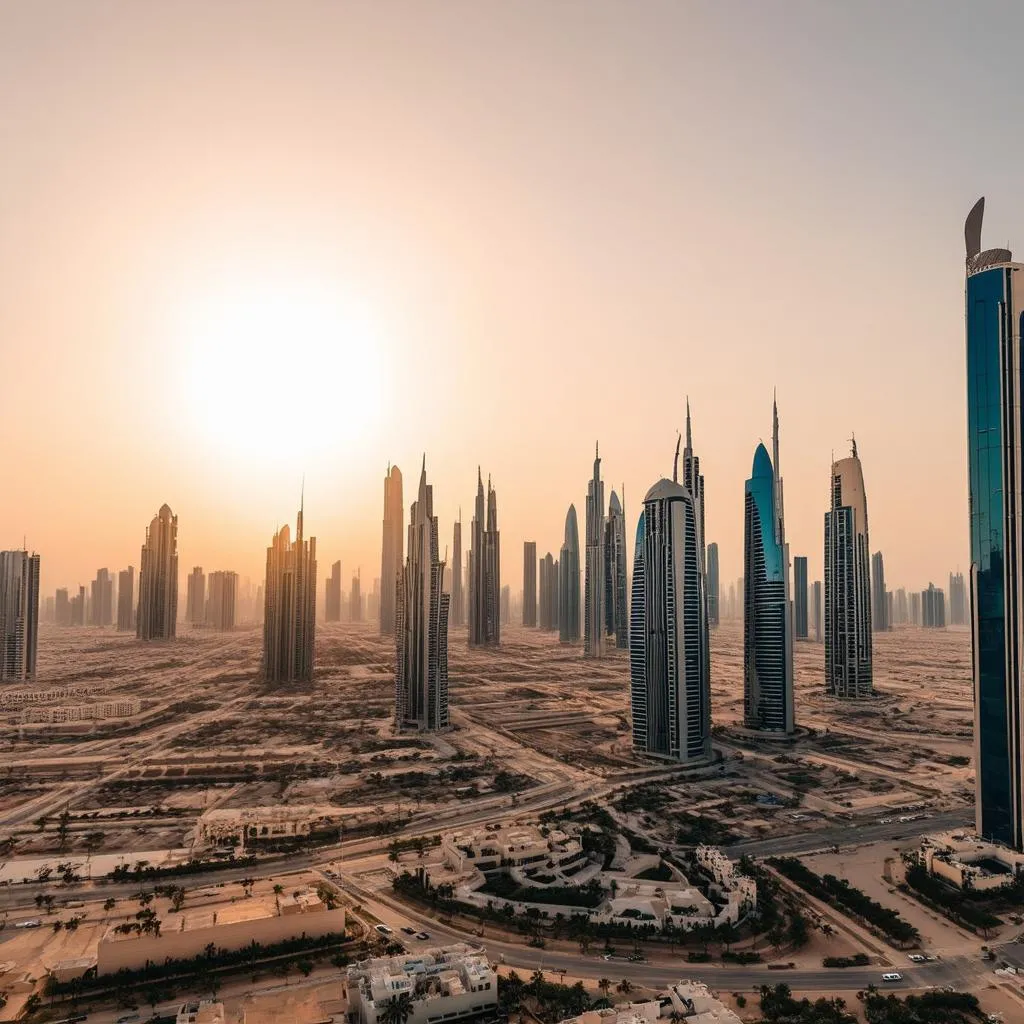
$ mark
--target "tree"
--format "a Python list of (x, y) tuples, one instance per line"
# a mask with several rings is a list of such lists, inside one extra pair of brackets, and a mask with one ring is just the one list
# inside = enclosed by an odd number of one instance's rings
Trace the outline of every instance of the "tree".
[(304, 977), (308, 977), (312, 972), (314, 966), (311, 960), (303, 958), (296, 963), (298, 968)]
[(66, 846), (70, 820), (72, 816), (66, 807), (59, 817), (58, 831), (59, 849), (63, 850)]
[(279, 896), (283, 893), (284, 889), (283, 885), (276, 883), (273, 887), (273, 891), (276, 896)]
[(794, 911), (790, 920), (789, 926), (787, 930), (787, 936), (789, 940), (795, 948), (800, 948), (807, 944), (809, 937), (807, 921), (799, 911)]
[(110, 912), (116, 906), (117, 902), (115, 898), (110, 897), (105, 900), (103, 906), (104, 912)]
[(628, 979), (624, 978), (617, 986), (617, 990), (621, 993), (627, 995), (631, 992), (633, 988), (632, 984)]
[(382, 1024), (407, 1024), (413, 1012), (413, 1002), (409, 992), (402, 992), (394, 997), (385, 1004), (379, 1019)]
[(606, 977), (602, 977), (598, 982), (598, 987), (604, 994), (607, 997), (612, 987), (612, 981)]
[(726, 921), (716, 929), (718, 939), (723, 945), (727, 952), (731, 944), (739, 939), (739, 933), (737, 928), (732, 922)]

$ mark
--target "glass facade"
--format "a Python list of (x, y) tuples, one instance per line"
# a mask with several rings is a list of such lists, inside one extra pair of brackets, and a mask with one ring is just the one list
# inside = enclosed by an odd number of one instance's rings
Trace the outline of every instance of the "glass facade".
[(1021, 825), (1020, 699), (1017, 518), (1020, 511), (1020, 452), (1019, 425), (1021, 384), (1019, 358), (1021, 324), (1013, 293), (1014, 277), (1020, 266), (1003, 264), (968, 275), (966, 297), (972, 633), (974, 656), (977, 827), (980, 835), (1022, 849)]

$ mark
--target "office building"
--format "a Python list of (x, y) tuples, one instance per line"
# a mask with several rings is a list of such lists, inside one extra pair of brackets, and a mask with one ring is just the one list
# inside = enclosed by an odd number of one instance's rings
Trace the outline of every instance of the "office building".
[(310, 681), (313, 677), (316, 606), (316, 537), (304, 538), (304, 501), (298, 511), (296, 537), (293, 543), (287, 523), (278, 530), (268, 548), (264, 592), (264, 635), (262, 667), (264, 678), (271, 682), (287, 682)]
[(570, 505), (566, 518), (563, 544), (560, 550), (560, 556), (558, 564), (558, 624), (561, 643), (578, 643), (580, 638), (580, 574), (577, 514), (574, 505)]
[(338, 559), (332, 566), (330, 576), (325, 582), (325, 619), (328, 623), (341, 621), (342, 592), (341, 563)]
[(203, 625), (205, 621), (206, 589), (206, 578), (201, 566), (195, 566), (187, 579), (186, 612), (186, 618), (189, 625), (194, 627)]
[(784, 529), (783, 489), (779, 469), (779, 435), (777, 407), (773, 402), (773, 458), (762, 443), (756, 447), (750, 478), (745, 487), (744, 573), (744, 723), (748, 729), (789, 734), (794, 731), (792, 623), (789, 589), (789, 558)]
[(637, 529), (631, 598), (630, 663), (633, 746), (637, 752), (692, 764), (703, 763), (711, 758), (710, 673), (706, 596), (701, 561), (698, 507), (688, 489), (677, 482), (677, 468), (672, 480), (662, 479), (647, 492)]
[(965, 625), (967, 621), (967, 605), (965, 584), (963, 573), (949, 574), (949, 586), (948, 590), (949, 602), (949, 624), (955, 626)]
[[(135, 628), (134, 615), (134, 567), (129, 566), (126, 570), (121, 570), (118, 575), (117, 616), (117, 631), (130, 632)], [(63, 591), (65, 604), (67, 600), (67, 592)]]
[(511, 590), (510, 585), (502, 585), (500, 600), (500, 621), (503, 626), (511, 624), (511, 609), (512, 605), (511, 598)]
[(906, 625), (909, 621), (909, 609), (906, 588), (898, 588), (895, 594), (895, 598), (893, 604), (893, 616), (892, 621), (894, 625)]
[(452, 563), (450, 572), (451, 586), (451, 624), (457, 627), (465, 626), (465, 602), (464, 597), (469, 587), (464, 587), (462, 551), (461, 508), (459, 508), (459, 517), (454, 524), (453, 551)]
[(448, 689), (448, 621), (450, 598), (445, 579), (445, 563), (439, 559), (438, 522), (433, 513), (432, 486), (427, 484), (424, 457), (417, 497), (411, 508), (406, 559), (399, 585), (396, 612), (396, 678), (395, 727), (434, 730), (447, 728), (449, 724)]
[(943, 591), (930, 582), (927, 589), (921, 592), (921, 609), (922, 625), (926, 628), (944, 628), (946, 624), (945, 603), (945, 596)]
[(890, 630), (892, 624), (889, 617), (889, 605), (884, 574), (884, 562), (882, 552), (873, 553), (871, 560), (871, 594), (872, 624), (874, 632), (882, 632)]
[(851, 699), (869, 697), (873, 692), (870, 559), (866, 496), (862, 469), (854, 439), (851, 456), (831, 463), (830, 509), (825, 515), (824, 573), (825, 609), (825, 660), (826, 692), (837, 697)]
[(177, 615), (178, 579), (177, 535), (178, 519), (165, 503), (149, 525), (141, 552), (139, 587), (139, 599), (136, 620), (136, 637), (146, 640), (174, 638), (176, 634)]
[(40, 555), (22, 550), (0, 551), (0, 682), (20, 682), (35, 679), (36, 671), (39, 615), (39, 589)]
[(59, 588), (55, 594), (55, 621), (58, 626), (69, 626), (72, 624), (71, 609), (68, 592), (67, 588)]
[(555, 631), (559, 629), (559, 561), (554, 559), (549, 551), (539, 565), (539, 625), (542, 630)]
[(98, 569), (96, 577), (91, 584), (90, 591), (89, 622), (91, 626), (106, 627), (111, 625), (113, 620), (113, 581), (108, 568)]
[(720, 623), (720, 593), (719, 570), (719, 551), (718, 544), (714, 542), (707, 545), (706, 557), (707, 561), (707, 593), (709, 628), (717, 629)]
[(524, 627), (537, 627), (537, 569), (538, 568), (536, 542), (526, 541), (524, 545), (524, 554), (522, 623)]
[(815, 642), (820, 643), (824, 642), (823, 594), (822, 581), (815, 581), (811, 589), (811, 603), (814, 621), (814, 634)]
[(628, 578), (627, 574), (626, 523), (624, 509), (614, 489), (610, 494), (609, 511), (605, 524), (604, 552), (605, 556), (605, 626), (607, 635), (614, 638), (616, 648), (627, 649), (629, 625), (627, 607)]
[(357, 623), (363, 621), (363, 604), (361, 592), (361, 570), (358, 570), (356, 575), (352, 578), (350, 591), (349, 606), (349, 621)]
[(79, 586), (77, 595), (71, 598), (69, 603), (70, 607), (70, 624), (76, 626), (84, 626), (87, 618), (87, 600), (85, 586)]
[(794, 556), (793, 561), (793, 626), (794, 638), (806, 640), (809, 636), (808, 601), (808, 573), (806, 556)]
[(604, 486), (600, 476), (600, 458), (596, 445), (592, 478), (588, 483), (585, 513), (586, 542), (584, 576), (584, 657), (601, 657), (604, 652), (605, 617), (604, 612), (605, 587), (604, 526)]
[(469, 622), (469, 642), (471, 646), (497, 646), (500, 641), (500, 538), (497, 523), (496, 494), (488, 478), (485, 510), (482, 476), (478, 466), (478, 489), (472, 527), (472, 547), (470, 555)]
[[(402, 476), (397, 466), (389, 465), (384, 484), (384, 504), (381, 573), (382, 588), (379, 615), (380, 634), (393, 635), (395, 630), (395, 613), (398, 578), (403, 562), (404, 510), (403, 499)], [(354, 613), (350, 599), (350, 618), (354, 621), (361, 621), (361, 607)]]
[(208, 579), (208, 596), (205, 612), (205, 625), (217, 631), (229, 631), (235, 628), (236, 620), (236, 607), (238, 587), (238, 574), (231, 571), (216, 571), (210, 573)]
[(922, 611), (921, 592), (914, 591), (908, 595), (909, 613), (910, 622), (914, 627), (922, 627)]

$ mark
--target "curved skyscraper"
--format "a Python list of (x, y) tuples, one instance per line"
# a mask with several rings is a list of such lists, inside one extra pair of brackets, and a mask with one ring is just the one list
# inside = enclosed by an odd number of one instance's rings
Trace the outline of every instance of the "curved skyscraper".
[(384, 497), (381, 574), (381, 588), (379, 612), (379, 622), (380, 634), (394, 634), (395, 622), (396, 591), (403, 560), (404, 509), (403, 500), (402, 475), (398, 467), (389, 465), (384, 484)]
[(1024, 705), (1022, 701), (1022, 646), (1024, 639), (1021, 524), (1024, 519), (1024, 469), (1021, 446), (1022, 364), (1021, 339), (1024, 309), (1024, 264), (1014, 263), (1008, 249), (980, 250), (984, 202), (981, 198), (972, 210), (965, 225), (966, 259), (966, 310), (970, 563), (969, 587), (973, 655), (976, 830), (983, 837), (1024, 851)]
[(705, 582), (702, 568), (698, 507), (688, 489), (674, 480), (662, 479), (647, 492), (637, 529), (632, 588), (630, 647), (632, 730), (634, 748), (640, 753), (695, 764), (706, 762), (712, 755), (710, 705), (710, 667)]
[(558, 563), (558, 599), (559, 605), (558, 622), (561, 642), (576, 643), (580, 638), (580, 574), (578, 528), (575, 506), (570, 505), (566, 518), (564, 539)]
[[(747, 480), (745, 489), (744, 538), (744, 722), (747, 728), (788, 734), (794, 731), (792, 629), (788, 579), (788, 550), (785, 540), (781, 481), (765, 446), (759, 443), (754, 455), (751, 478)], [(778, 421), (775, 413), (773, 427), (773, 448), (778, 460)]]
[(862, 468), (854, 440), (851, 456), (831, 463), (830, 510), (825, 515), (824, 574), (826, 692), (841, 699), (870, 697), (873, 692), (870, 559), (866, 498)]
[(449, 725), (448, 687), (448, 620), (450, 597), (445, 581), (445, 564), (439, 558), (438, 521), (433, 515), (432, 488), (426, 481), (424, 457), (416, 502), (412, 504), (408, 532), (408, 553), (397, 591), (395, 635), (396, 641), (396, 687), (395, 724), (397, 728), (442, 729)]
[(601, 657), (604, 649), (605, 615), (604, 609), (605, 601), (604, 500), (604, 485), (600, 475), (600, 458), (596, 444), (592, 478), (588, 483), (586, 502), (586, 551), (584, 601), (584, 656), (589, 657)]
[(605, 541), (604, 545), (605, 567), (605, 628), (607, 636), (614, 636), (616, 647), (623, 649), (628, 648), (627, 585), (627, 558), (624, 510), (614, 489), (610, 496), (608, 517), (605, 522)]

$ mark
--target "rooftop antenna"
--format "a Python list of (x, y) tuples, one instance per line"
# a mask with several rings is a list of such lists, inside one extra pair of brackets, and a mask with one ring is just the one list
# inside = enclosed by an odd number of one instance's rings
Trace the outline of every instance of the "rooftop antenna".
[(852, 457), (857, 458), (857, 447), (855, 437), (852, 431), (851, 433)]

